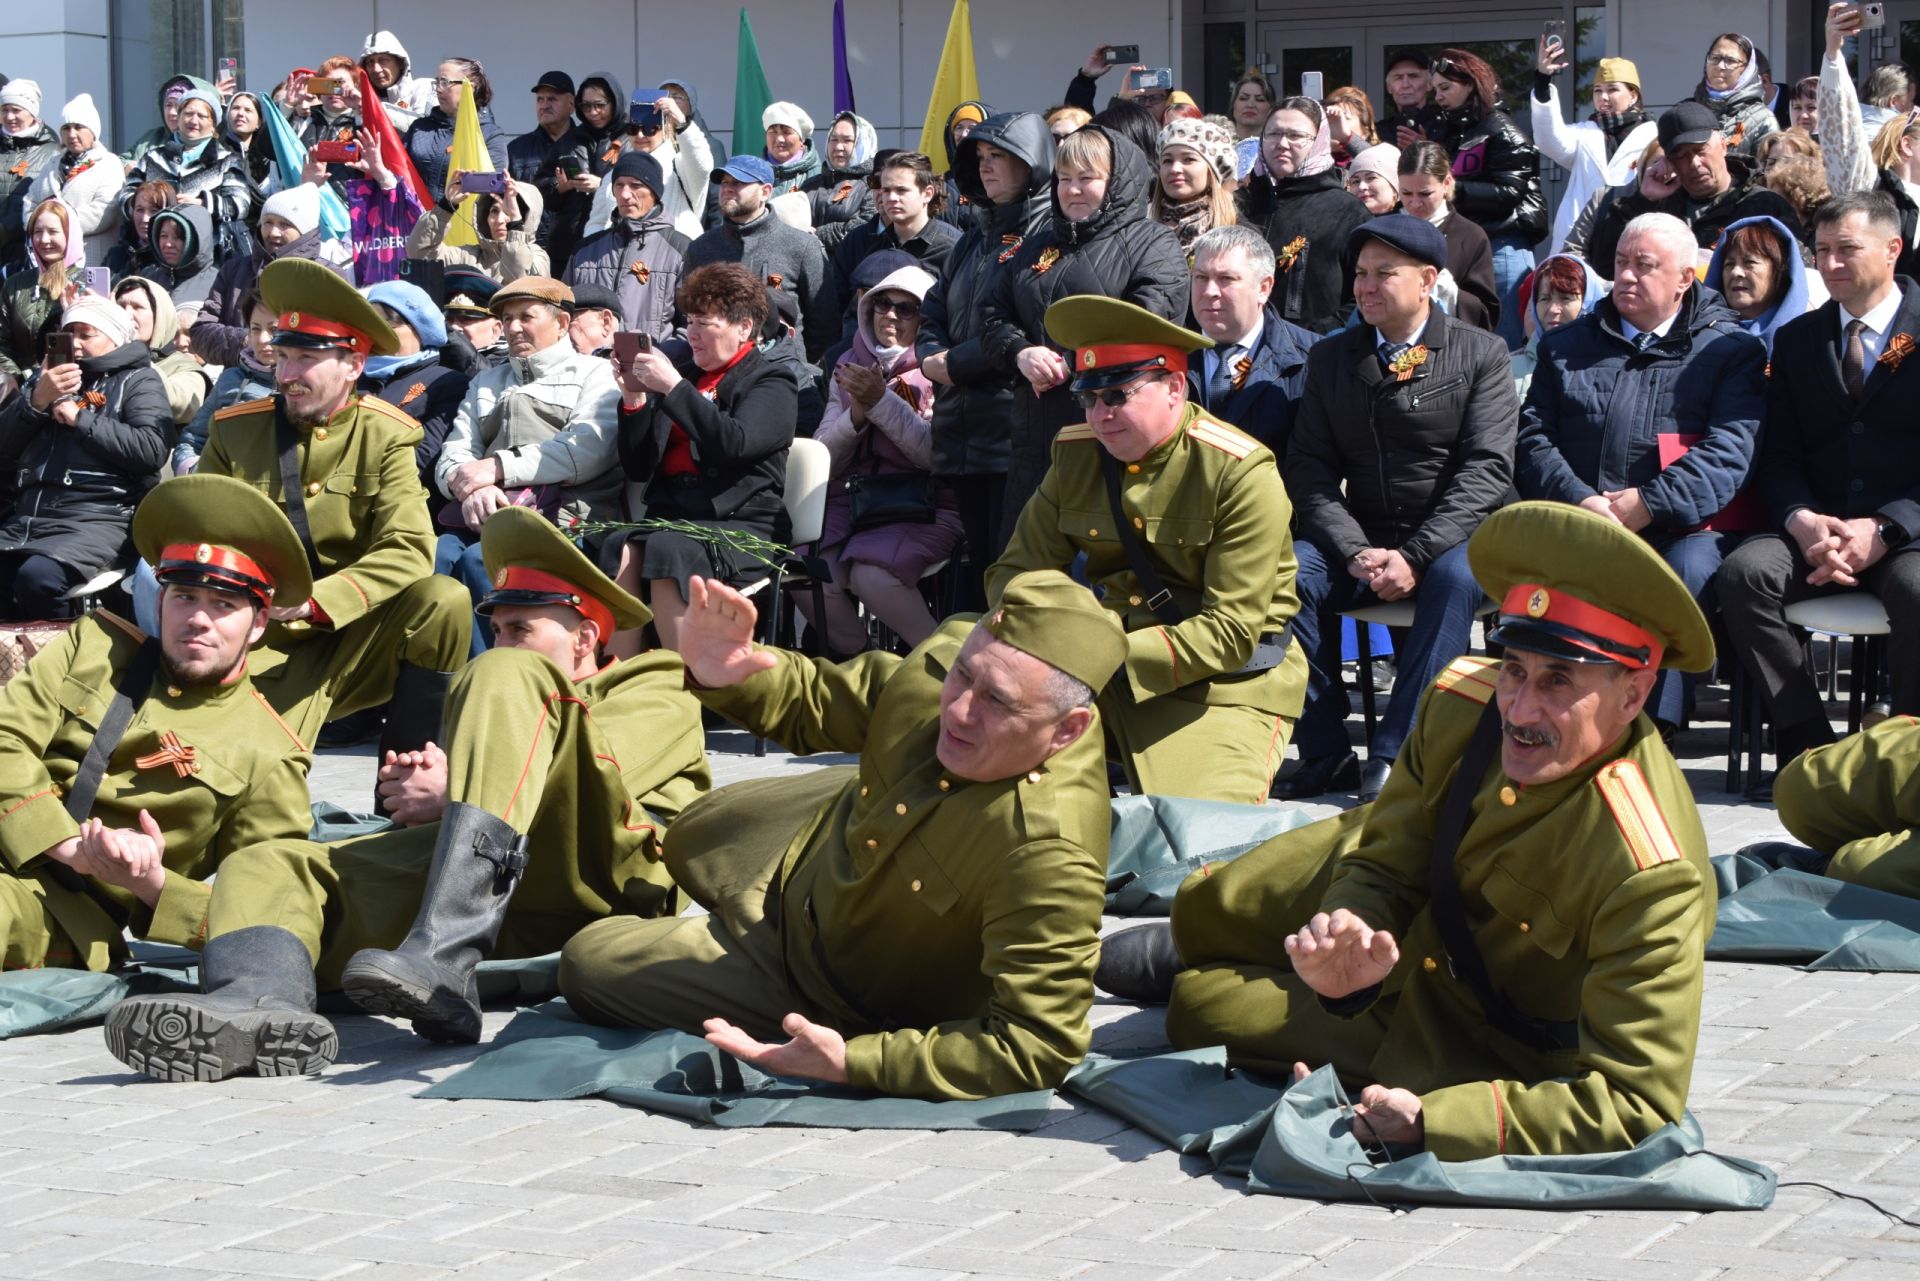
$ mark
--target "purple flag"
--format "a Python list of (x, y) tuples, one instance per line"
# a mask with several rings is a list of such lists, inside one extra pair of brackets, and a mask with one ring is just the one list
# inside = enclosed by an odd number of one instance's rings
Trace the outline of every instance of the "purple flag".
[(855, 111), (855, 99), (849, 69), (844, 19), (844, 0), (835, 0), (833, 14), (834, 78), (834, 109), (836, 113)]

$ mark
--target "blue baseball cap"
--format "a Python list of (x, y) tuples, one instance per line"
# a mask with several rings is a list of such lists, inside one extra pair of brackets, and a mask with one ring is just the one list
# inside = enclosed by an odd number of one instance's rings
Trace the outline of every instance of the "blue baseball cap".
[(770, 185), (775, 182), (774, 167), (762, 157), (747, 155), (735, 155), (730, 157), (718, 171), (733, 177), (737, 182)]

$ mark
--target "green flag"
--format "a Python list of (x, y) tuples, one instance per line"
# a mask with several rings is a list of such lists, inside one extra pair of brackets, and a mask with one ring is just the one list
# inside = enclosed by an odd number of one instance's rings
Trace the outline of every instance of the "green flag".
[(762, 153), (764, 136), (763, 115), (774, 99), (763, 70), (747, 9), (743, 7), (740, 12), (731, 149), (732, 154), (758, 155)]

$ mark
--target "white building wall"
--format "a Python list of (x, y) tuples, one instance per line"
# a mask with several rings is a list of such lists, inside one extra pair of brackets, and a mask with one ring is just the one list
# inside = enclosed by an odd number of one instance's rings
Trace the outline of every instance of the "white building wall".
[(1799, 75), (1814, 73), (1815, 67), (1799, 69), (1785, 65), (1787, 6), (1782, 0), (1714, 0), (1710, 3), (1675, 3), (1671, 0), (1615, 0), (1616, 26), (1609, 39), (1611, 53), (1633, 59), (1643, 78), (1643, 96), (1650, 107), (1663, 108), (1690, 96), (1699, 81), (1710, 40), (1724, 31), (1744, 33), (1769, 54), (1778, 76), (1789, 84)]
[(64, 103), (81, 92), (91, 92), (104, 120), (111, 120), (112, 104), (107, 33), (107, 0), (0, 0), (0, 73), (35, 80), (42, 90), (42, 114), (55, 127)]
[[(629, 86), (680, 75), (698, 87), (702, 114), (722, 134), (731, 128), (738, 3), (661, 3), (653, 0), (355, 0), (253, 0), (245, 6), (245, 79), (254, 87), (270, 86), (294, 66), (313, 66), (332, 53), (359, 55), (358, 38), (377, 28), (392, 29), (413, 56), (416, 71), (430, 76), (437, 59), (455, 53), (479, 58), (495, 88), (495, 116), (510, 135), (533, 127), (531, 86), (542, 71), (559, 67), (578, 79), (592, 70), (611, 70)], [(972, 29), (982, 95), (995, 108), (1042, 109), (1058, 102), (1072, 73), (1095, 42), (1138, 43), (1148, 64), (1177, 66), (1178, 0), (1103, 0), (1097, 9), (1049, 0), (973, 0)], [(882, 145), (916, 145), (951, 11), (950, 0), (848, 0), (846, 8), (850, 65), (858, 110), (879, 128)], [(798, 102), (824, 129), (832, 114), (831, 0), (758, 0), (748, 5), (763, 66), (775, 96)]]

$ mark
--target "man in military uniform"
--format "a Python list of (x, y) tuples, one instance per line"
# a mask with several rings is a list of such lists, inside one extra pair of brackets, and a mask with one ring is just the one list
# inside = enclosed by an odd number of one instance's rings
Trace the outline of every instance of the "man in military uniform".
[(1298, 606), (1290, 503), (1272, 454), (1257, 441), (1186, 400), (1189, 356), (1212, 343), (1131, 303), (1078, 295), (1055, 303), (1044, 318), (1051, 341), (1073, 353), (1074, 387), (1089, 420), (1057, 433), (1050, 468), (1017, 522), (1009, 547), (986, 576), (990, 608), (1014, 574), (1040, 568), (1065, 569), (1084, 552), (1087, 575), (1128, 633), (1128, 655), (1119, 677), (1101, 693), (1100, 705), (1109, 738), (1135, 792), (1262, 804), (1304, 699), (1307, 661), (1288, 633)]
[[(1280, 1072), (1326, 1061), (1362, 1089), (1356, 1110), (1365, 1137), (1420, 1146), (1443, 1160), (1624, 1150), (1683, 1114), (1697, 1039), (1706, 941), (1717, 905), (1704, 835), (1687, 783), (1643, 708), (1661, 667), (1703, 671), (1713, 660), (1712, 637), (1690, 591), (1646, 543), (1611, 520), (1571, 505), (1539, 502), (1513, 505), (1487, 519), (1468, 543), (1472, 573), (1502, 604), (1490, 640), (1506, 649), (1503, 659), (1456, 659), (1426, 691), (1415, 731), (1376, 803), (1273, 839), (1235, 862), (1197, 874), (1183, 885), (1172, 910), (1171, 939), (1186, 967), (1173, 979), (1167, 1032), (1178, 1047), (1226, 1045), (1231, 1062)], [(1121, 935), (1116, 960), (1168, 938), (1165, 926)]]
[(1837, 742), (1805, 751), (1782, 767), (1774, 782), (1774, 799), (1781, 822), (1794, 837), (1828, 858), (1823, 871), (1830, 877), (1897, 894), (1920, 897), (1920, 769), (1920, 720), (1901, 714)]
[(675, 824), (667, 861), (677, 883), (711, 914), (650, 921), (612, 919), (587, 927), (563, 950), (560, 985), (576, 1012), (593, 1021), (703, 1032), (723, 1050), (773, 1073), (847, 1083), (877, 1093), (938, 1099), (980, 1097), (1055, 1086), (1086, 1052), (1109, 831), (1107, 790), (1093, 696), (1122, 662), (1126, 643), (1115, 618), (1065, 575), (1044, 571), (1014, 577), (986, 617), (956, 616), (906, 657), (872, 652), (839, 666), (752, 645), (753, 604), (726, 586), (695, 577), (680, 643), (690, 679), (704, 703), (799, 752), (860, 751), (859, 767), (731, 786), (695, 805)]
[(196, 947), (207, 931), (208, 878), (231, 853), (248, 844), (305, 833), (309, 825), (306, 752), (247, 677), (248, 650), (267, 630), (267, 609), (276, 598), (305, 599), (310, 583), (304, 555), (286, 518), (256, 491), (226, 478), (196, 475), (168, 481), (149, 493), (135, 514), (132, 537), (161, 582), (158, 635), (151, 638), (105, 610), (83, 618), (0, 692), (0, 969), (60, 967), (105, 970), (125, 958), (124, 935)]
[(202, 994), (125, 1001), (108, 1017), (107, 1046), (123, 1061), (159, 1079), (219, 1080), (250, 1068), (265, 1076), (316, 1072), (331, 1062), (338, 1043), (330, 1023), (313, 1012), (317, 984), (339, 987), (370, 1012), (410, 1017), (420, 1034), (439, 1041), (473, 1042), (481, 1029), (474, 967), (484, 956), (519, 957), (553, 952), (582, 926), (613, 913), (672, 914), (680, 904), (659, 856), (666, 824), (710, 786), (699, 707), (686, 692), (682, 662), (664, 651), (602, 666), (601, 649), (614, 628), (642, 628), (650, 617), (537, 512), (515, 507), (488, 521), (482, 540), (497, 589), (479, 606), (495, 626), (498, 644), (464, 670), (449, 695), (449, 746), (388, 759), (381, 787), (400, 821), (413, 826), (327, 845), (304, 840), (275, 840), (246, 849), (223, 866), (212, 900)]
[(412, 750), (437, 737), (448, 683), (467, 655), (470, 602), (458, 584), (432, 575), (433, 532), (414, 454), (421, 427), (403, 411), (355, 388), (368, 354), (394, 354), (398, 338), (375, 306), (327, 268), (304, 259), (284, 258), (267, 265), (258, 279), (263, 299), (276, 313), (277, 395), (217, 411), (197, 472), (235, 476), (279, 502), (298, 533), (316, 580), (306, 600), (278, 597), (266, 644), (252, 662), (253, 680), (304, 743), (311, 744), (326, 720), (390, 701), (381, 749)]
[(455, 267), (447, 270), (444, 277), (446, 299), (443, 309), (449, 335), (446, 364), (471, 377), (504, 363), (509, 358), (503, 324), (491, 308), (491, 302), (501, 284), (474, 268)]

